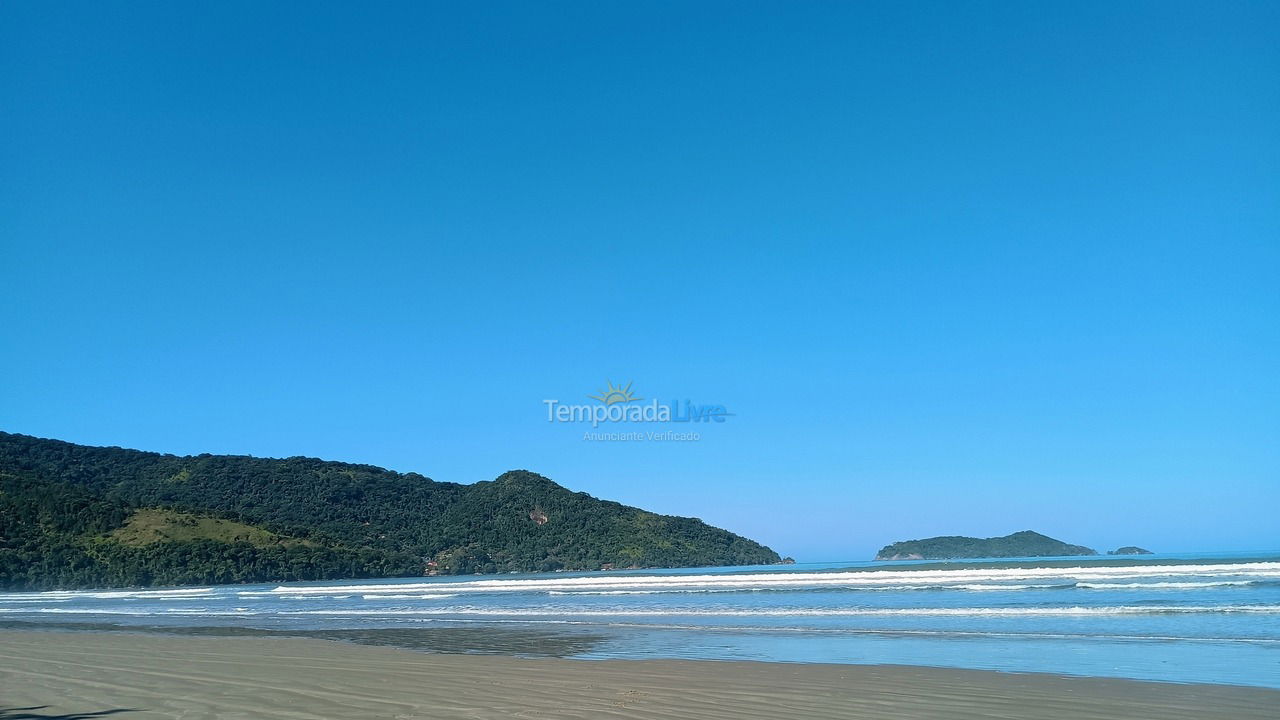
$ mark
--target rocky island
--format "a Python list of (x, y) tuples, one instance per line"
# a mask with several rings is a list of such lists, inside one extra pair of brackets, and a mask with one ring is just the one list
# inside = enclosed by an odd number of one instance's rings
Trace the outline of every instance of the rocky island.
[(1000, 537), (982, 538), (959, 536), (945, 536), (897, 542), (884, 547), (876, 556), (875, 560), (933, 560), (940, 559), (1074, 556), (1098, 555), (1096, 551), (1090, 548), (1066, 543), (1033, 531), (1027, 530)]
[(1106, 554), (1111, 555), (1149, 555), (1154, 553), (1152, 551), (1136, 546), (1125, 546), (1109, 552)]

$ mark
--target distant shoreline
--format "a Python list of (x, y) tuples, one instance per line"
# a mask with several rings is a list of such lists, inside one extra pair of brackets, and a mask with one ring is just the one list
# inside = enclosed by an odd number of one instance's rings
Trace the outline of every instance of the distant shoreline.
[[(413, 581), (452, 583), (474, 580), (492, 580), (516, 577), (578, 577), (648, 575), (681, 575), (703, 570), (716, 574), (794, 572), (873, 572), (903, 570), (957, 570), (999, 567), (1016, 568), (1069, 568), (1084, 564), (1091, 567), (1161, 566), (1166, 565), (1207, 565), (1223, 562), (1258, 561), (1280, 561), (1280, 549), (1272, 551), (1229, 551), (1154, 553), (1150, 555), (1116, 555), (1106, 554), (1071, 556), (822, 561), (810, 561), (739, 565), (629, 567), (612, 569), (537, 571), (502, 573), (475, 573), (451, 575), (398, 575), (378, 577), (339, 577), (316, 581), (275, 580), (211, 583), (82, 586), (33, 589), (0, 586), (0, 593), (25, 593), (162, 590), (198, 587), (230, 587), (271, 584), (294, 585), (316, 582), (339, 583)], [(813, 565), (823, 566), (819, 569), (806, 569)]]
[(101, 713), (127, 720), (217, 717), (221, 714), (264, 719), (399, 718), (611, 717), (704, 720), (777, 717), (906, 720), (947, 717), (1017, 716), (1022, 720), (1069, 720), (1079, 718), (1198, 720), (1252, 720), (1272, 717), (1280, 701), (1280, 690), (1220, 685), (1194, 685), (904, 666), (799, 664), (730, 661), (636, 660), (585, 661), (419, 653), (314, 640), (0, 631), (0, 679), (5, 707), (40, 707), (43, 714)]

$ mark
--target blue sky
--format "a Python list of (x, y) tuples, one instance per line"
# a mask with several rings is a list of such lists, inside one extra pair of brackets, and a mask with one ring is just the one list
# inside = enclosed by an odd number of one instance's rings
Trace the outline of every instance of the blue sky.
[[(803, 560), (862, 559), (892, 540), (941, 534), (995, 535), (1028, 528), (1103, 549), (1133, 543), (1161, 550), (1280, 549), (1280, 82), (1280, 8), (1271, 3), (543, 3), (311, 5), (14, 2), (0, 5), (0, 356), (0, 428), (33, 435), (178, 453), (301, 455), (364, 462), (464, 483), (527, 467), (576, 490), (727, 526)], [(735, 416), (685, 443), (583, 441), (584, 426), (547, 423), (544, 398), (587, 403), (608, 381), (631, 382), (640, 397), (724, 404)]]

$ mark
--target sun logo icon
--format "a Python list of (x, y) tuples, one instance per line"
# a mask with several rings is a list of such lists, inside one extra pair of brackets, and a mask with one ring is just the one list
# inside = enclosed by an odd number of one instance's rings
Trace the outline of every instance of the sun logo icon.
[(606, 405), (612, 405), (616, 403), (627, 403), (641, 400), (641, 398), (634, 396), (631, 391), (632, 382), (630, 382), (625, 386), (614, 386), (611, 381), (607, 381), (607, 388), (598, 395), (591, 395), (587, 397), (601, 401)]

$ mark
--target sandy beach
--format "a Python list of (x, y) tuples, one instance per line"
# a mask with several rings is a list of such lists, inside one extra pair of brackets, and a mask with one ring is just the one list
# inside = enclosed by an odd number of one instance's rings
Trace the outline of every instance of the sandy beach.
[(911, 667), (696, 661), (591, 661), (419, 653), (318, 640), (240, 637), (180, 637), (145, 634), (0, 631), (0, 719), (116, 717), (132, 719), (287, 718), (292, 720), (374, 718), (681, 718), (695, 720), (743, 718), (846, 718), (898, 720), (922, 718), (1139, 719), (1274, 718), (1280, 707), (1280, 691), (1245, 687), (1148, 683), (1122, 680)]

